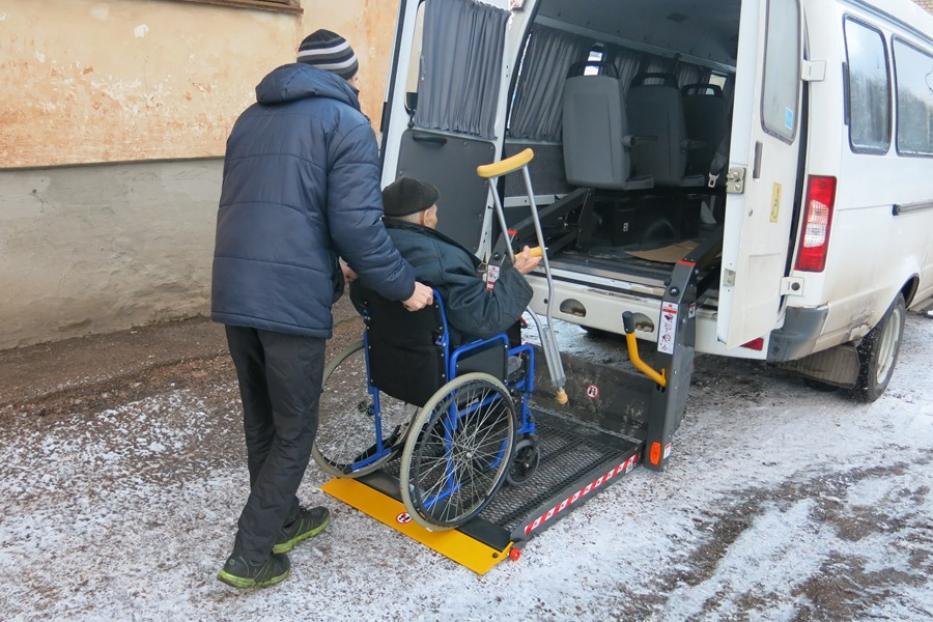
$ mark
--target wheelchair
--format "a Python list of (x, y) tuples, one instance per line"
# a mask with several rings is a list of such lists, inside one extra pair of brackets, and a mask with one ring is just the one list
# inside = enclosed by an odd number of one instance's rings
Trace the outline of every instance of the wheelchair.
[(513, 347), (507, 334), (461, 344), (448, 325), (442, 296), (435, 289), (434, 305), (412, 314), (399, 303), (387, 301), (358, 283), (352, 287), (351, 296), (364, 319), (363, 339), (337, 355), (325, 369), (317, 437), (311, 454), (322, 470), (336, 477), (357, 478), (381, 469), (398, 474), (401, 499), (411, 519), (431, 532), (455, 528), (478, 516), (505, 483), (520, 485), (531, 477), (539, 462), (535, 423), (529, 403), (534, 390), (535, 352), (527, 343)]

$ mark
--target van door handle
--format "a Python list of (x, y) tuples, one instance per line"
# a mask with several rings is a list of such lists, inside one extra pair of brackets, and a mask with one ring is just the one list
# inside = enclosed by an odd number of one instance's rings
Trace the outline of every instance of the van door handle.
[(430, 143), (439, 145), (443, 145), (447, 143), (448, 139), (443, 136), (427, 134), (420, 134), (414, 133), (412, 135), (412, 139), (417, 142)]
[(760, 179), (763, 145), (760, 141), (756, 141), (755, 146), (755, 150), (753, 172), (753, 179)]

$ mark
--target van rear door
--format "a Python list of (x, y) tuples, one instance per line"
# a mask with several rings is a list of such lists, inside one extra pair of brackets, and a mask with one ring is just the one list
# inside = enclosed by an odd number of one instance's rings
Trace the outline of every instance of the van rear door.
[(488, 241), (491, 218), (489, 186), (476, 173), (476, 166), (495, 161), (503, 145), (510, 62), (506, 53), (506, 41), (520, 40), (530, 11), (511, 13), (509, 0), (484, 0), (478, 3), (459, 0), (401, 0), (394, 58), (382, 121), (383, 141), (383, 187), (401, 176), (413, 177), (435, 184), (440, 192), (438, 230), (478, 253)]
[(781, 313), (781, 285), (786, 273), (793, 219), (801, 137), (801, 75), (803, 18), (799, 0), (768, 0), (764, 2), (746, 0), (742, 2), (735, 91), (735, 102), (723, 250), (717, 336), (729, 348), (737, 347), (768, 334), (779, 325)]

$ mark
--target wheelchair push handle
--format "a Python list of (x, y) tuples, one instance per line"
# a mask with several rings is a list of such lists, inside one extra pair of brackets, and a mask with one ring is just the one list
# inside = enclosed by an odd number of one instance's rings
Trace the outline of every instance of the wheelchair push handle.
[(534, 158), (534, 152), (530, 147), (519, 153), (503, 160), (489, 164), (477, 167), (477, 173), (479, 177), (486, 179), (491, 179), (505, 175), (516, 171), (522, 168), (531, 162)]

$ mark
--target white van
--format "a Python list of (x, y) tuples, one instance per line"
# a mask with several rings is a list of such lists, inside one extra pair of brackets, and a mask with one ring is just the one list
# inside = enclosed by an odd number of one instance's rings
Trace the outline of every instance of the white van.
[[(933, 297), (933, 17), (909, 0), (432, 0), (401, 0), (394, 59), (383, 120), (384, 185), (404, 174), (434, 182), (442, 191), (440, 228), (488, 260), (504, 238), (494, 224), (491, 195), (474, 168), (531, 147), (537, 156), (530, 166), (538, 207), (545, 222), (555, 283), (554, 316), (594, 331), (622, 332), (622, 313), (635, 312), (638, 338), (657, 342), (661, 302), (674, 265), (701, 244), (722, 246), (702, 284), (696, 318), (696, 351), (782, 363), (823, 382), (855, 389), (855, 396), (872, 401), (885, 390), (896, 360), (907, 309)], [(499, 189), (513, 224), (528, 214), (522, 181), (505, 179)], [(535, 309), (543, 313), (547, 289), (542, 276), (532, 276)]]

